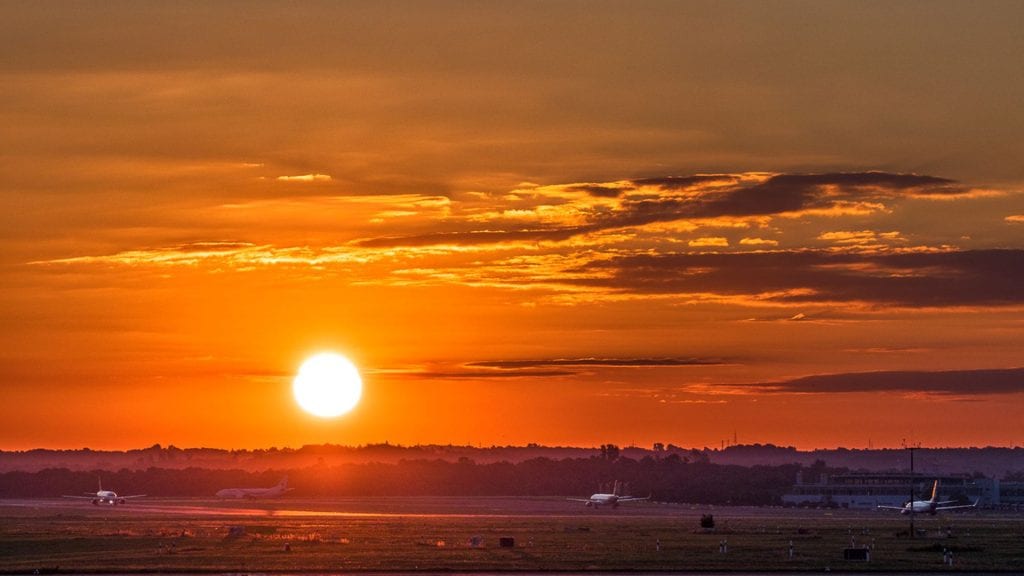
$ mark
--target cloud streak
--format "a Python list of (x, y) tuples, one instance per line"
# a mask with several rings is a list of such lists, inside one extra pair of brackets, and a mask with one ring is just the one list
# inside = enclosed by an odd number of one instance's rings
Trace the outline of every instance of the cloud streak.
[[(32, 261), (36, 265), (194, 267), (198, 270), (239, 271), (276, 267), (343, 270), (351, 281), (395, 286), (456, 284), (518, 290), (539, 290), (564, 304), (647, 298), (757, 305), (801, 305), (809, 303), (855, 303), (876, 306), (930, 307), (1015, 305), (1024, 302), (1022, 250), (959, 250), (947, 244), (913, 246), (912, 235), (889, 222), (876, 228), (863, 221), (854, 226), (815, 226), (811, 234), (804, 223), (818, 216), (880, 211), (908, 198), (971, 198), (971, 189), (946, 178), (912, 174), (865, 172), (857, 173), (799, 174), (736, 173), (654, 178), (541, 186), (527, 184), (498, 198), (487, 194), (307, 197), (220, 206), (211, 223), (262, 223), (278, 214), (328, 232), (347, 225), (351, 231), (320, 245), (283, 245), (217, 240), (121, 251), (110, 254)], [(385, 229), (410, 233), (367, 238), (366, 231)], [(798, 238), (790, 234), (790, 226), (801, 231)]]
[(845, 393), (892, 392), (915, 393), (944, 396), (969, 396), (1024, 393), (1024, 368), (1004, 369), (957, 370), (953, 371), (884, 371), (817, 375), (772, 383), (762, 383), (747, 385), (751, 389), (777, 393), (822, 394)]
[(327, 182), (332, 181), (332, 177), (330, 175), (317, 173), (310, 173), (312, 174), (292, 175), (284, 175), (276, 177), (278, 181), (287, 182)]
[(543, 367), (605, 367), (628, 368), (665, 367), (706, 366), (721, 365), (727, 363), (719, 359), (703, 358), (609, 358), (590, 357), (582, 358), (543, 359), (529, 360), (498, 360), (470, 362), (466, 366), (496, 368), (506, 370), (514, 370)]
[(700, 221), (725, 218), (792, 217), (803, 215), (869, 214), (885, 210), (888, 204), (912, 198), (945, 199), (970, 198), (977, 194), (976, 190), (945, 178), (924, 175), (875, 172), (800, 174), (769, 175), (752, 173), (649, 178), (607, 183), (570, 184), (520, 191), (519, 195), (552, 196), (564, 207), (573, 206), (574, 210), (563, 210), (573, 221), (544, 227), (524, 228), (496, 217), (484, 228), (364, 239), (360, 245), (374, 247), (419, 246), (433, 244), (476, 244), (512, 241), (564, 241), (580, 235), (680, 221)]
[(501, 379), (534, 378), (545, 378), (573, 376), (576, 372), (561, 370), (517, 370), (507, 371), (485, 370), (469, 370), (435, 371), (425, 370), (419, 371), (406, 372), (399, 375), (409, 378), (438, 380), (451, 379), (463, 380), (468, 379)]
[(721, 253), (687, 253), (625, 256), (587, 264), (586, 270), (605, 273), (605, 277), (573, 279), (569, 282), (623, 292), (649, 294), (714, 294), (726, 296), (742, 295), (778, 303), (857, 302), (915, 307), (990, 305), (1011, 305), (1024, 303), (1024, 250), (991, 250), (936, 252), (857, 253), (801, 250), (729, 254)]

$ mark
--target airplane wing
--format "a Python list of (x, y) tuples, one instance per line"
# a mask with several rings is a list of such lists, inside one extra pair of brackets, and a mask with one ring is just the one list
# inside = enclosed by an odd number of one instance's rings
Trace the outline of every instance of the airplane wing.
[(625, 502), (640, 501), (645, 501), (650, 499), (650, 497), (621, 497), (616, 501), (619, 503)]
[(140, 494), (142, 495), (136, 495), (120, 496), (117, 498), (122, 499), (129, 499), (145, 497), (147, 495), (143, 494)]
[(881, 509), (900, 510), (904, 510), (907, 508), (904, 506), (893, 506), (879, 505), (875, 508)]
[(80, 499), (88, 500), (92, 500), (98, 498), (95, 495), (89, 496), (63, 495), (62, 496), (63, 498)]
[(571, 498), (567, 498), (565, 499), (569, 501), (582, 502), (591, 502), (591, 500), (589, 499)]
[(946, 506), (939, 506), (934, 509), (937, 511), (941, 511), (958, 509), (975, 508), (977, 507), (978, 501), (976, 501), (972, 504), (968, 505)]

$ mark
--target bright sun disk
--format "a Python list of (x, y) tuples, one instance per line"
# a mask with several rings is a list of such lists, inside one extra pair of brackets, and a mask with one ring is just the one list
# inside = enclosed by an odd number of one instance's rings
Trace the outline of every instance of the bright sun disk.
[(362, 381), (356, 366), (343, 356), (332, 353), (322, 353), (311, 357), (302, 364), (293, 382), (293, 394), (300, 407), (311, 414), (324, 418), (335, 417), (350, 411), (360, 400), (362, 389)]

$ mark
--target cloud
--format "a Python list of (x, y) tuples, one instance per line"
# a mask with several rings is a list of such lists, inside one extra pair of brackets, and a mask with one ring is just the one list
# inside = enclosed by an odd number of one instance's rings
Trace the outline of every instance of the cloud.
[(745, 237), (740, 240), (739, 244), (746, 246), (776, 246), (780, 243), (775, 240), (758, 238), (756, 237)]
[(863, 247), (872, 246), (879, 246), (886, 242), (900, 242), (905, 240), (898, 231), (882, 232), (878, 232), (870, 230), (861, 230), (859, 231), (836, 231), (823, 233), (818, 236), (817, 239), (847, 246), (859, 246)]
[(401, 377), (420, 379), (502, 379), (525, 378), (542, 378), (572, 376), (575, 372), (559, 370), (512, 370), (506, 371), (488, 370), (438, 371), (424, 370), (422, 371), (409, 371), (396, 374)]
[(493, 379), (544, 378), (573, 376), (579, 373), (572, 368), (665, 368), (695, 366), (710, 366), (726, 364), (724, 360), (708, 358), (678, 358), (672, 357), (652, 358), (611, 358), (588, 357), (578, 358), (473, 361), (466, 363), (457, 368), (449, 369), (417, 369), (391, 372), (400, 377), (419, 379)]
[(610, 198), (614, 198), (618, 197), (628, 189), (609, 185), (594, 185), (575, 185), (570, 187), (571, 190), (583, 191), (595, 197)]
[(723, 360), (707, 358), (604, 358), (591, 357), (585, 358), (485, 361), (469, 362), (466, 366), (494, 368), (506, 370), (517, 370), (526, 368), (549, 367), (589, 367), (593, 366), (610, 367), (673, 367), (718, 365), (725, 364)]
[(972, 189), (948, 179), (925, 175), (875, 172), (815, 174), (775, 174), (749, 173), (660, 177), (611, 182), (546, 186), (518, 190), (504, 198), (509, 203), (523, 203), (527, 199), (561, 205), (562, 209), (549, 212), (553, 216), (563, 215), (563, 221), (545, 222), (546, 226), (523, 229), (504, 216), (527, 214), (523, 209), (490, 211), (485, 220), (479, 213), (473, 216), (478, 228), (362, 240), (364, 246), (385, 246), (498, 243), (510, 240), (531, 240), (564, 241), (579, 235), (681, 221), (713, 221), (717, 219), (769, 218), (778, 216), (793, 217), (804, 215), (864, 215), (886, 210), (888, 204), (907, 198), (952, 198), (971, 197)]
[(875, 189), (880, 191), (912, 191), (917, 194), (932, 195), (963, 193), (964, 188), (957, 186), (955, 181), (939, 177), (924, 175), (869, 171), (861, 172), (813, 174), (781, 174), (773, 176), (759, 186), (765, 189), (790, 190), (805, 190), (838, 189), (842, 190), (859, 189)]
[[(660, 253), (648, 251), (593, 252), (588, 248), (567, 254), (561, 248), (511, 244), (499, 245), (509, 256), (499, 258), (494, 246), (479, 252), (480, 247), (468, 245), (446, 247), (433, 244), (403, 248), (397, 261), (395, 249), (348, 245), (321, 247), (278, 247), (231, 241), (206, 241), (159, 248), (133, 250), (98, 256), (87, 256), (31, 262), (35, 266), (72, 266), (185, 267), (218, 272), (273, 267), (301, 267), (315, 272), (329, 269), (344, 270), (357, 282), (398, 285), (430, 285), (457, 284), (513, 290), (537, 290), (559, 303), (574, 305), (586, 302), (656, 298), (727, 303), (746, 306), (780, 305), (791, 306), (847, 304), (917, 308), (1024, 305), (1024, 250), (939, 251), (935, 250), (783, 250), (727, 253), (713, 252)], [(459, 252), (474, 252), (459, 259)]]
[[(879, 172), (803, 174), (777, 174), (751, 184), (737, 174), (732, 181), (741, 183), (735, 186), (712, 189), (695, 196), (640, 201), (629, 208), (628, 215), (623, 215), (622, 220), (653, 221), (669, 218), (712, 218), (724, 216), (750, 216), (780, 214), (832, 208), (851, 202), (872, 203), (905, 196), (963, 194), (967, 189), (948, 179), (911, 174), (899, 174)], [(667, 184), (663, 181), (657, 185), (663, 189), (675, 190), (679, 187), (678, 183)]]
[(294, 175), (290, 176), (286, 175), (277, 177), (277, 181), (290, 182), (325, 182), (333, 180), (330, 175), (315, 173), (313, 174)]
[(740, 181), (740, 176), (727, 174), (713, 174), (710, 175), (674, 176), (637, 179), (632, 181), (635, 186), (642, 187), (652, 186), (664, 189), (687, 189), (697, 185), (712, 183), (734, 183)]
[(839, 325), (851, 321), (855, 314), (851, 312), (838, 312), (834, 310), (828, 310), (826, 311), (813, 311), (792, 313), (791, 311), (780, 314), (779, 313), (741, 319), (741, 322), (789, 323), (815, 324), (818, 325)]
[(949, 396), (968, 396), (1024, 393), (1024, 368), (946, 371), (885, 371), (816, 375), (779, 382), (751, 384), (750, 388), (757, 388), (769, 392), (810, 394), (833, 393), (896, 392)]
[(382, 237), (357, 241), (358, 246), (370, 248), (414, 246), (447, 245), (465, 245), (494, 244), (508, 242), (522, 242), (555, 241), (565, 240), (579, 233), (577, 228), (562, 228), (560, 229), (531, 229), (502, 231), (498, 230), (483, 230), (464, 232), (441, 232), (410, 236), (394, 237)]
[(864, 348), (852, 348), (845, 351), (860, 354), (882, 354), (880, 355), (897, 354), (902, 355), (924, 353), (933, 351), (932, 349), (923, 347), (879, 346), (875, 346)]
[[(226, 272), (271, 267), (305, 266), (319, 271), (345, 271), (353, 281), (383, 285), (460, 285), (512, 290), (535, 290), (539, 299), (575, 306), (588, 302), (661, 298), (667, 301), (713, 302), (748, 306), (847, 303), (872, 306), (894, 305), (907, 307), (1006, 306), (1023, 302), (1021, 250), (958, 251), (947, 245), (909, 247), (899, 231), (858, 226), (835, 230), (775, 217), (842, 212), (857, 206), (886, 206), (897, 199), (923, 194), (957, 194), (963, 187), (947, 179), (921, 175), (869, 172), (808, 175), (749, 173), (686, 176), (553, 185), (524, 184), (504, 195), (485, 194), (364, 196), (300, 196), (221, 205), (205, 216), (221, 231), (269, 229), (293, 235), (281, 244), (209, 241), (32, 262), (38, 264), (196, 267), (197, 271)], [(295, 223), (321, 241), (297, 245)], [(717, 235), (723, 226), (743, 230), (741, 241)], [(783, 236), (786, 245), (818, 248), (776, 250)], [(367, 237), (384, 229), (388, 235)]]
[(75, 257), (31, 262), (27, 264), (40, 266), (53, 265), (88, 265), (155, 266), (178, 266), (191, 267), (204, 264), (246, 271), (256, 266), (276, 266), (281, 265), (314, 266), (330, 263), (337, 264), (365, 263), (368, 259), (366, 254), (355, 254), (351, 251), (328, 248), (317, 250), (306, 247), (289, 247), (283, 248), (236, 241), (201, 241), (170, 246), (123, 251), (107, 255)]
[(729, 243), (728, 239), (723, 237), (701, 237), (688, 242), (689, 247), (728, 247)]
[(591, 262), (583, 268), (593, 276), (572, 278), (568, 282), (626, 293), (657, 294), (740, 296), (778, 303), (839, 302), (857, 302), (915, 307), (1024, 304), (1024, 250), (982, 250), (976, 251), (853, 253), (816, 250), (774, 252), (641, 254)]
[(1005, 217), (1005, 221), (1009, 223), (1020, 223), (1024, 224), (1024, 215), (1012, 215)]

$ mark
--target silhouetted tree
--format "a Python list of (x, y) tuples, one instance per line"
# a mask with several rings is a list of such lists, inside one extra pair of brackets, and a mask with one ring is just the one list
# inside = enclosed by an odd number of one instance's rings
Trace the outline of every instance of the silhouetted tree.
[(123, 493), (143, 493), (155, 496), (212, 496), (219, 489), (229, 487), (262, 487), (274, 485), (286, 474), (296, 494), (305, 497), (344, 496), (564, 496), (589, 494), (598, 486), (620, 481), (636, 495), (654, 494), (658, 500), (690, 503), (754, 505), (778, 504), (794, 482), (801, 465), (759, 466), (718, 465), (705, 462), (688, 463), (676, 452), (661, 458), (646, 457), (639, 460), (618, 456), (615, 446), (605, 446), (605, 458), (567, 458), (557, 460), (539, 457), (513, 464), (509, 462), (479, 463), (468, 457), (453, 462), (441, 459), (409, 459), (391, 463), (353, 463), (330, 465), (318, 460), (302, 467), (254, 472), (237, 469), (177, 468), (152, 467), (144, 470), (72, 470), (54, 467), (35, 472), (0, 472), (0, 498), (49, 497), (95, 491), (98, 478), (102, 478), (104, 487)]
[(608, 461), (613, 462), (619, 458), (620, 454), (620, 449), (617, 445), (613, 444), (601, 445), (601, 452), (602, 458)]

